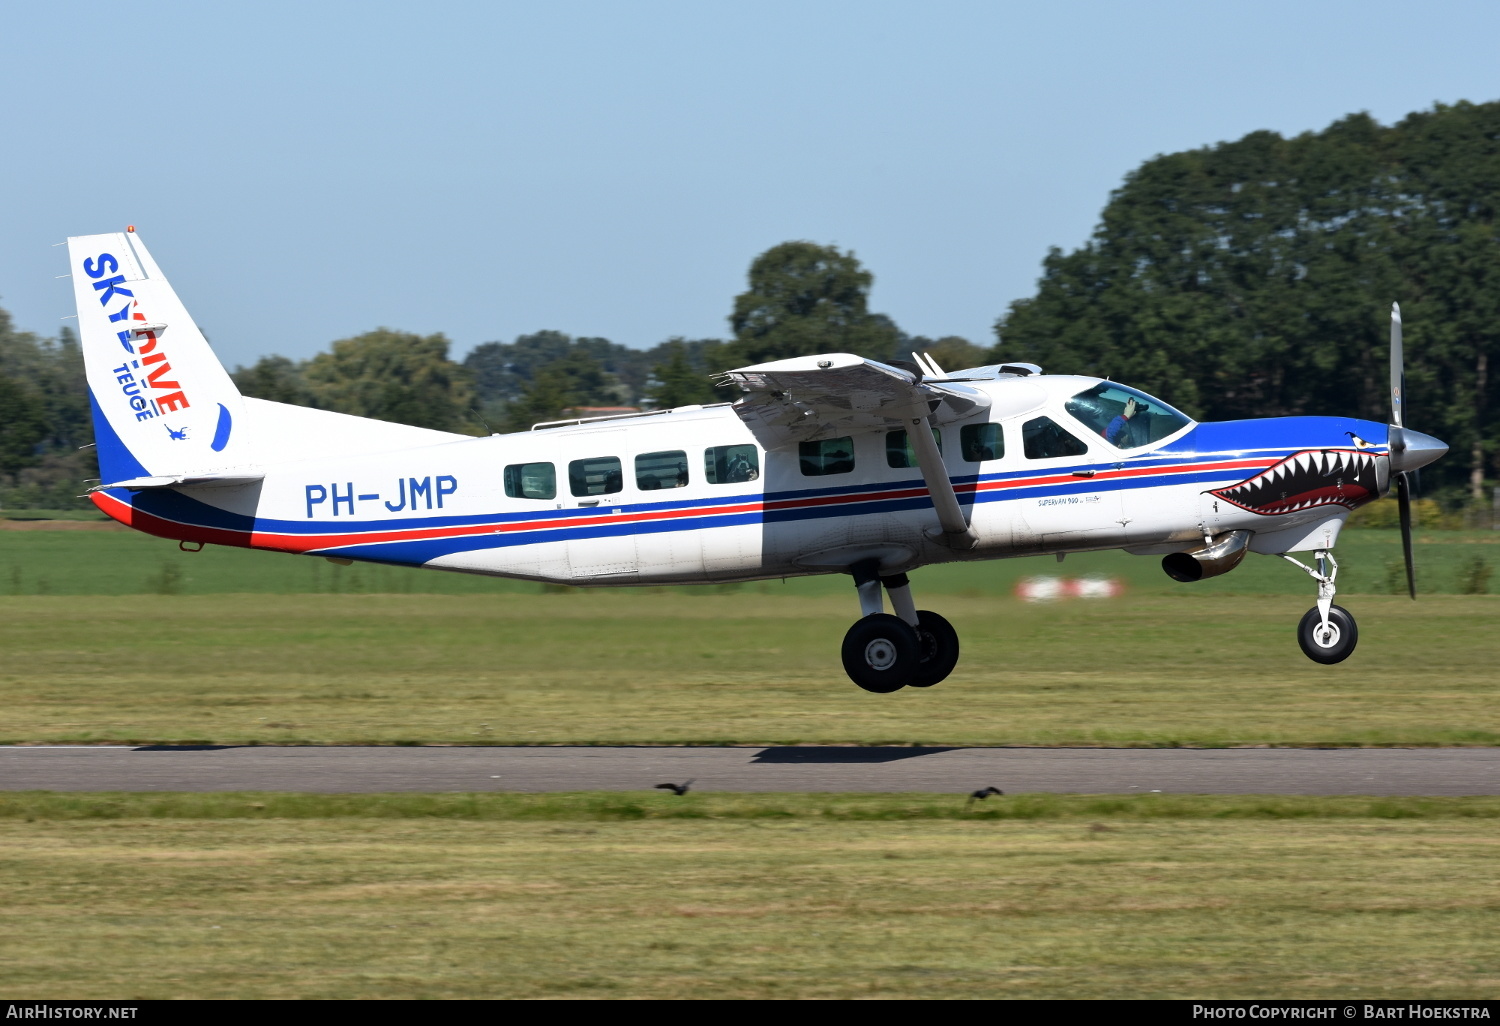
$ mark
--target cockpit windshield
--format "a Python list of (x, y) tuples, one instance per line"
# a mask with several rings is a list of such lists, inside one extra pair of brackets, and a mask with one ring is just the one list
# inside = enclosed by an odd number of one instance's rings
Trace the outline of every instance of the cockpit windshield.
[(1190, 423), (1189, 418), (1158, 400), (1134, 389), (1112, 382), (1102, 382), (1070, 398), (1065, 405), (1066, 411), (1100, 437), (1121, 449), (1137, 448), (1163, 439)]

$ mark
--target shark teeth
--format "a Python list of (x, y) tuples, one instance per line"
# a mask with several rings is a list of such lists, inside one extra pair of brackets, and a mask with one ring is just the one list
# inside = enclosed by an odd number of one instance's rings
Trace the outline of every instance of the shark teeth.
[(1361, 451), (1340, 449), (1301, 450), (1253, 477), (1230, 487), (1210, 491), (1213, 495), (1250, 511), (1265, 515), (1279, 515), (1325, 505), (1341, 505), (1351, 509), (1377, 495), (1376, 456)]

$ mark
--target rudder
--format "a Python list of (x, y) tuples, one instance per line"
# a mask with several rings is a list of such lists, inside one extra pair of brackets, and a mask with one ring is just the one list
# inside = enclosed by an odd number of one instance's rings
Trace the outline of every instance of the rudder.
[(194, 474), (242, 466), (253, 463), (253, 451), (236, 426), (243, 421), (243, 404), (237, 388), (134, 231), (67, 239), (78, 315), (80, 340), (91, 398), (101, 477), (104, 484), (147, 476)]

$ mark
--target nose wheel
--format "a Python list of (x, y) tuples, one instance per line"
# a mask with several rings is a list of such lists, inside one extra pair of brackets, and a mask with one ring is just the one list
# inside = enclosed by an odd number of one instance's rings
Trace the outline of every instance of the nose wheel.
[(1303, 652), (1313, 661), (1325, 664), (1334, 664), (1342, 661), (1352, 653), (1357, 643), (1358, 633), (1356, 624), (1351, 614), (1341, 606), (1331, 605), (1325, 622), (1318, 608), (1309, 609), (1298, 624), (1298, 641)]
[[(950, 623), (936, 612), (915, 609), (906, 574), (879, 577), (877, 564), (871, 561), (851, 567), (864, 616), (847, 631), (842, 647), (842, 661), (849, 678), (860, 688), (875, 693), (891, 693), (903, 687), (929, 687), (945, 679), (955, 667), (959, 656), (959, 638)], [(889, 595), (896, 615), (885, 613), (882, 592)]]
[(1282, 557), (1304, 571), (1318, 583), (1317, 605), (1305, 613), (1298, 625), (1298, 642), (1303, 652), (1309, 659), (1322, 664), (1333, 664), (1343, 661), (1354, 651), (1358, 640), (1358, 629), (1353, 616), (1344, 608), (1333, 604), (1338, 566), (1329, 550), (1317, 550), (1315, 554), (1316, 568), (1310, 567), (1291, 556), (1283, 553)]

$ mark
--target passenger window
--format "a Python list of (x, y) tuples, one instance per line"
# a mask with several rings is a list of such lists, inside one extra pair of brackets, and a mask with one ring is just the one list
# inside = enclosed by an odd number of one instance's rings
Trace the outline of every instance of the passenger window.
[(1004, 455), (1004, 438), (999, 424), (989, 423), (967, 425), (961, 428), (960, 437), (962, 458), (968, 462), (981, 462), (1001, 459)]
[(1046, 459), (1082, 455), (1087, 452), (1087, 446), (1081, 440), (1069, 433), (1047, 417), (1039, 417), (1025, 423), (1022, 428), (1024, 453), (1027, 459)]
[(548, 462), (505, 466), (504, 481), (505, 494), (512, 498), (545, 499), (554, 499), (556, 494), (556, 480), (554, 464)]
[(757, 446), (746, 444), (706, 448), (705, 453), (705, 478), (711, 484), (737, 483), (756, 480), (759, 476), (759, 462)]
[[(889, 431), (886, 435), (886, 457), (888, 465), (892, 468), (909, 468), (918, 466), (918, 461), (906, 430)], [(941, 431), (935, 428), (931, 431), (941, 453), (942, 447)]]
[(689, 482), (687, 457), (685, 451), (667, 451), (638, 455), (635, 459), (636, 484), (640, 490), (670, 489), (686, 486)]
[(850, 473), (854, 468), (853, 444), (850, 435), (837, 438), (800, 443), (799, 452), (801, 473), (805, 476), (820, 476)]
[(569, 482), (573, 496), (588, 496), (617, 493), (623, 489), (623, 477), (621, 461), (614, 457), (598, 457), (572, 461), (569, 465)]

